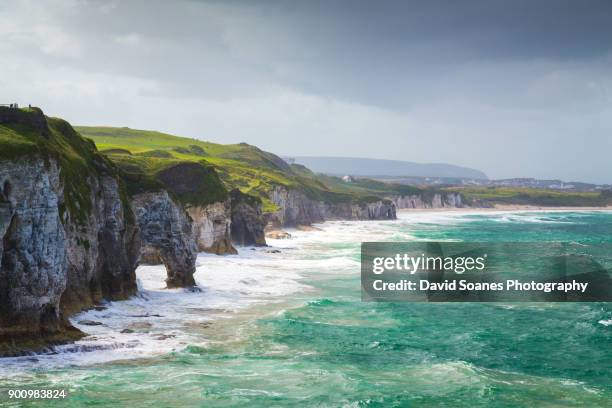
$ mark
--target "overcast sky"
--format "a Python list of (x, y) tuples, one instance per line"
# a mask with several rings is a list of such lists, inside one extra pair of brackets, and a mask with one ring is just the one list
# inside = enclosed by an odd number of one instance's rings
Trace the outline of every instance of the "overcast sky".
[(612, 1), (395, 1), (218, 1), (18, 1), (0, 1), (0, 103), (16, 102), (40, 106), (49, 115), (62, 116), (74, 124), (125, 126), (157, 130), (224, 143), (247, 142), (278, 154), (370, 157), (425, 162), (444, 162), (478, 168), (494, 178), (527, 176), (612, 183)]

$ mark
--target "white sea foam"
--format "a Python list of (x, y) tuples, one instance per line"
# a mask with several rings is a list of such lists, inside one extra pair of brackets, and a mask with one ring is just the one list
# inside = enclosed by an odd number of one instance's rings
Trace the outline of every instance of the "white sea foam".
[[(206, 345), (207, 339), (199, 329), (219, 319), (229, 319), (240, 309), (277, 301), (294, 293), (308, 291), (312, 288), (305, 283), (303, 274), (352, 273), (359, 268), (359, 262), (348, 257), (355, 249), (328, 250), (327, 244), (334, 243), (358, 242), (371, 234), (382, 235), (386, 227), (377, 227), (377, 223), (353, 223), (340, 222), (323, 224), (320, 231), (291, 231), (293, 238), (289, 240), (269, 240), (269, 248), (241, 248), (238, 255), (219, 256), (208, 254), (198, 254), (195, 277), (199, 291), (165, 288), (166, 271), (164, 266), (142, 266), (137, 269), (138, 294), (127, 301), (107, 302), (103, 310), (90, 310), (72, 316), (71, 323), (89, 335), (73, 344), (54, 347), (50, 352), (36, 355), (2, 359), (0, 375), (17, 375), (31, 369), (47, 369), (78, 365), (88, 365), (118, 360), (152, 357), (183, 349), (187, 344)], [(89, 325), (91, 321), (101, 325)]]
[[(277, 302), (294, 294), (314, 290), (306, 282), (318, 275), (359, 273), (359, 262), (355, 255), (356, 246), (363, 241), (414, 240), (409, 233), (411, 225), (418, 224), (446, 225), (472, 221), (478, 213), (400, 212), (396, 222), (386, 221), (337, 221), (316, 225), (321, 230), (309, 231), (289, 230), (293, 238), (285, 240), (268, 240), (269, 248), (240, 248), (240, 255), (222, 256), (199, 254), (197, 261), (196, 281), (201, 291), (191, 291), (180, 289), (165, 289), (166, 272), (164, 266), (140, 266), (137, 271), (139, 286), (138, 295), (126, 301), (108, 303), (106, 309), (87, 311), (72, 317), (71, 322), (89, 335), (74, 344), (56, 347), (52, 353), (25, 357), (2, 359), (0, 375), (16, 375), (32, 369), (44, 369), (74, 365), (86, 365), (117, 360), (149, 357), (183, 349), (187, 344), (206, 345), (208, 340), (202, 328), (220, 319), (232, 318), (239, 310)], [(95, 326), (78, 323), (86, 320), (103, 323)], [(601, 320), (599, 324), (612, 325), (612, 320)]]
[[(183, 289), (165, 289), (166, 270), (163, 266), (140, 266), (137, 271), (139, 293), (127, 301), (109, 302), (104, 310), (91, 310), (74, 315), (70, 321), (89, 336), (73, 344), (55, 347), (50, 353), (2, 359), (0, 375), (6, 375), (20, 368), (49, 368), (76, 365), (86, 365), (117, 360), (155, 356), (184, 348), (188, 344), (206, 344), (206, 338), (192, 328), (205, 326), (216, 319), (231, 317), (236, 310), (261, 303), (270, 302), (296, 292), (309, 290), (309, 286), (301, 282), (302, 277), (297, 270), (322, 268), (327, 261), (333, 266), (336, 260), (309, 260), (291, 259), (286, 261), (278, 254), (265, 252), (271, 249), (259, 249), (254, 251), (244, 247), (237, 256), (222, 256), (199, 254), (195, 278), (200, 292)], [(99, 325), (89, 325), (87, 321), (102, 323)]]

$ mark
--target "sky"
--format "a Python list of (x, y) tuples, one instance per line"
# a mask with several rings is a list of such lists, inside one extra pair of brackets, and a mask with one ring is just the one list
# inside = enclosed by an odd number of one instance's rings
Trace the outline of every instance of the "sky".
[(482, 170), (491, 178), (530, 177), (612, 183), (612, 1), (519, 0), (430, 1), (115, 1), (68, 0), (24, 1), (0, 0), (0, 102), (38, 105), (49, 115), (63, 117), (75, 125), (108, 125), (157, 130), (222, 143), (246, 142), (280, 155), (365, 157), (462, 165)]

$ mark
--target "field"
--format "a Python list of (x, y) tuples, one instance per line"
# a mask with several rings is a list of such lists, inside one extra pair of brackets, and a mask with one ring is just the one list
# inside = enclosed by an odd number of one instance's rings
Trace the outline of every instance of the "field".
[(577, 207), (586, 206), (604, 206), (612, 204), (612, 192), (608, 191), (596, 192), (579, 192), (545, 189), (502, 187), (451, 187), (443, 190), (462, 193), (468, 201), (482, 201), (491, 203), (528, 205)]
[[(267, 196), (276, 185), (299, 190), (311, 198), (331, 202), (342, 202), (346, 201), (363, 202), (378, 200), (381, 195), (395, 192), (394, 187), (388, 184), (372, 181), (353, 183), (344, 183), (340, 178), (317, 175), (302, 166), (288, 164), (277, 156), (245, 143), (239, 144), (225, 145), (151, 131), (109, 127), (76, 127), (77, 131), (84, 136), (93, 140), (98, 149), (129, 174), (142, 174), (151, 177), (168, 168), (184, 162), (196, 162), (214, 169), (228, 190), (238, 187), (242, 192), (261, 198), (264, 204), (264, 211), (273, 211), (277, 209)], [(421, 191), (417, 188), (404, 186), (395, 187), (407, 191)]]

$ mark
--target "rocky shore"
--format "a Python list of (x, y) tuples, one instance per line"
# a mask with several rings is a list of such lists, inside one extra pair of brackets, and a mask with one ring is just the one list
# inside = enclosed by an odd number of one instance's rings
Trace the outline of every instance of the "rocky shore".
[(189, 287), (196, 284), (193, 277), (197, 253), (201, 251), (222, 255), (236, 253), (235, 246), (266, 246), (265, 233), (276, 230), (274, 237), (290, 238), (280, 230), (285, 227), (309, 228), (311, 224), (332, 220), (394, 220), (398, 208), (462, 207), (461, 195), (455, 194), (379, 198), (375, 197), (328, 199), (313, 197), (304, 189), (275, 185), (268, 197), (277, 210), (264, 212), (262, 199), (235, 189), (228, 192), (213, 168), (205, 163), (171, 163), (149, 180), (144, 173), (128, 174), (99, 152), (91, 141), (83, 138), (64, 120), (47, 117), (37, 108), (23, 110), (0, 107), (0, 130), (14, 139), (0, 153), (0, 355), (11, 355), (78, 338), (83, 334), (70, 325), (68, 317), (84, 309), (95, 307), (100, 301), (126, 299), (137, 292), (135, 270), (139, 263), (163, 264), (166, 270), (168, 287)]

